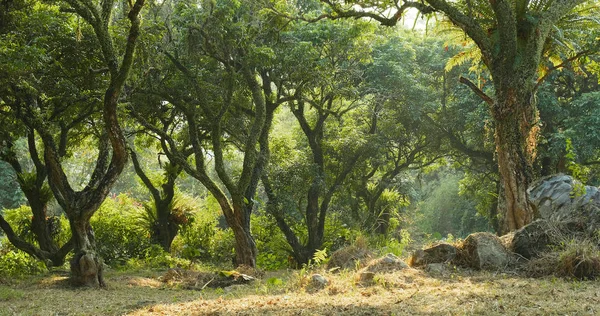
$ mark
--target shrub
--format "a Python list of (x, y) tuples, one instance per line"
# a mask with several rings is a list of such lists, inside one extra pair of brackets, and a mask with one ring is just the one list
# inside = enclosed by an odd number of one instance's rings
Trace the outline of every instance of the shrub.
[(529, 261), (524, 268), (527, 275), (534, 277), (553, 275), (569, 278), (584, 279), (597, 279), (600, 275), (600, 251), (594, 242), (589, 239), (572, 239), (560, 243), (559, 245), (542, 254), (538, 257)]
[(172, 246), (172, 253), (181, 258), (193, 261), (199, 260), (222, 264), (232, 262), (233, 255), (234, 241), (233, 232), (229, 229), (220, 229), (218, 226), (218, 216), (216, 211), (204, 210), (195, 214), (189, 225), (185, 226), (174, 240)]
[(0, 241), (0, 276), (7, 277), (18, 277), (26, 275), (38, 274), (47, 271), (44, 263), (25, 253), (14, 248), (8, 241), (6, 237), (3, 237)]
[(265, 215), (255, 215), (252, 219), (252, 234), (255, 240), (258, 252), (257, 257), (257, 266), (265, 270), (271, 271), (286, 268), (289, 264), (288, 258), (291, 250), (283, 234), (277, 226), (273, 219)]
[(124, 194), (114, 197), (110, 197), (106, 199), (100, 208), (92, 218), (91, 223), (95, 233), (98, 252), (107, 264), (113, 265), (125, 264), (130, 258), (143, 258), (147, 250), (150, 246), (149, 232), (143, 225), (139, 225), (139, 219), (142, 215), (144, 211), (141, 205), (131, 198)]

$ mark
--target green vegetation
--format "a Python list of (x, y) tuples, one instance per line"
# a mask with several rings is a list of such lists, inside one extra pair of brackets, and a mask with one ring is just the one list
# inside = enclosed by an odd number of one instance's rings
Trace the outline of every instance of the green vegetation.
[[(0, 0), (0, 314), (48, 314), (50, 302), (56, 302), (54, 313), (80, 314), (215, 313), (246, 312), (242, 307), (226, 303), (261, 304), (249, 314), (301, 312), (320, 290), (341, 306), (315, 299), (314, 314), (465, 313), (573, 313), (584, 298), (598, 300), (590, 285), (582, 282), (579, 301), (562, 292), (574, 285), (568, 279), (594, 279), (600, 275), (599, 240), (570, 238), (527, 266), (532, 275), (560, 275), (557, 300), (549, 303), (550, 279), (523, 281), (511, 276), (468, 271), (440, 263), (441, 273), (407, 268), (403, 260), (423, 245), (461, 240), (474, 232), (509, 233), (528, 225), (537, 215), (526, 190), (535, 179), (563, 172), (579, 180), (571, 197), (585, 197), (585, 185), (600, 185), (600, 6), (597, 0), (530, 1), (522, 0), (471, 1), (215, 0)], [(108, 288), (105, 293), (64, 290), (67, 284)], [(524, 289), (524, 297), (503, 288), (507, 285)], [(538, 306), (525, 300), (546, 300)], [(434, 288), (443, 288), (440, 300)], [(32, 300), (37, 307), (26, 310)]]

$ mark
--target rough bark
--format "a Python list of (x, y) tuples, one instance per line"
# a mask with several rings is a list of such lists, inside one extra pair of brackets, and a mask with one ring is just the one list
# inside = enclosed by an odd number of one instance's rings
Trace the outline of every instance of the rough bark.
[(75, 255), (71, 261), (71, 280), (74, 285), (79, 286), (86, 286), (93, 287), (97, 286), (106, 287), (103, 277), (103, 261), (96, 252), (96, 247), (93, 230), (88, 220), (77, 219), (75, 220), (70, 220), (71, 228), (76, 251)]
[(506, 209), (504, 217), (503, 230), (506, 232), (518, 229), (526, 225), (532, 221), (534, 216), (534, 210), (529, 202), (526, 190), (533, 179), (533, 169), (532, 164), (534, 159), (537, 142), (536, 115), (535, 105), (531, 101), (531, 94), (518, 92), (517, 87), (499, 100), (498, 108), (505, 110), (510, 109), (510, 113), (496, 113), (502, 115), (495, 115), (495, 124), (496, 130), (495, 134), (497, 155), (500, 177), (504, 191), (503, 196)]

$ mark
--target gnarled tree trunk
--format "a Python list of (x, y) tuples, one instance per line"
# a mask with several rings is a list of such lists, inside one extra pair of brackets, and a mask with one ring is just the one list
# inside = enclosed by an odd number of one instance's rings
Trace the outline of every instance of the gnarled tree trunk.
[(507, 232), (521, 228), (531, 222), (534, 218), (534, 210), (528, 199), (527, 188), (533, 180), (533, 162), (536, 152), (538, 128), (535, 124), (537, 123), (537, 110), (533, 100), (532, 91), (525, 86), (520, 86), (515, 83), (513, 86), (503, 87), (501, 91), (497, 91), (497, 101), (492, 110), (496, 128), (495, 135), (496, 148), (502, 192), (501, 197), (505, 210), (500, 211), (504, 216), (502, 225), (503, 231)]
[(89, 287), (99, 286), (103, 287), (106, 285), (103, 278), (103, 261), (97, 253), (95, 240), (93, 230), (88, 220), (77, 218), (73, 219), (69, 219), (76, 251), (71, 263), (71, 280), (74, 285), (79, 286), (91, 286)]

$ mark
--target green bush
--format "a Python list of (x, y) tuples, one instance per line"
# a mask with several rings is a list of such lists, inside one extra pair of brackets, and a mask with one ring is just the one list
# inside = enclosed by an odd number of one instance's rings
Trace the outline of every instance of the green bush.
[(97, 250), (107, 265), (120, 265), (125, 264), (130, 258), (144, 258), (147, 250), (150, 246), (149, 232), (144, 225), (140, 225), (139, 220), (144, 212), (143, 207), (133, 199), (124, 194), (114, 197), (110, 197), (106, 199), (100, 208), (91, 219), (91, 224), (94, 229), (97, 247)]
[(193, 265), (192, 261), (186, 259), (174, 257), (169, 253), (164, 251), (164, 249), (159, 245), (154, 244), (147, 248), (143, 259), (137, 258), (132, 258), (128, 260), (124, 267), (127, 270), (138, 270), (146, 268), (157, 269), (180, 268), (189, 268)]
[(259, 268), (271, 271), (285, 268), (289, 266), (288, 259), (290, 253), (290, 249), (284, 236), (279, 229), (273, 219), (265, 215), (255, 215), (252, 219), (252, 233), (255, 240), (258, 252), (256, 261)]
[(222, 229), (218, 227), (218, 210), (209, 207), (209, 208), (196, 213), (190, 224), (183, 227), (179, 234), (174, 240), (172, 246), (172, 253), (178, 257), (189, 260), (194, 261), (212, 262), (218, 264), (230, 264), (234, 255), (234, 238), (231, 229)]
[(410, 234), (407, 230), (401, 230), (399, 238), (393, 237), (380, 236), (376, 236), (372, 237), (369, 243), (373, 245), (382, 255), (389, 253), (391, 253), (397, 256), (402, 256), (404, 250), (412, 241)]
[(25, 253), (14, 248), (8, 241), (6, 237), (3, 237), (0, 241), (0, 276), (11, 277), (21, 277), (19, 276), (38, 274), (47, 271), (44, 263)]

